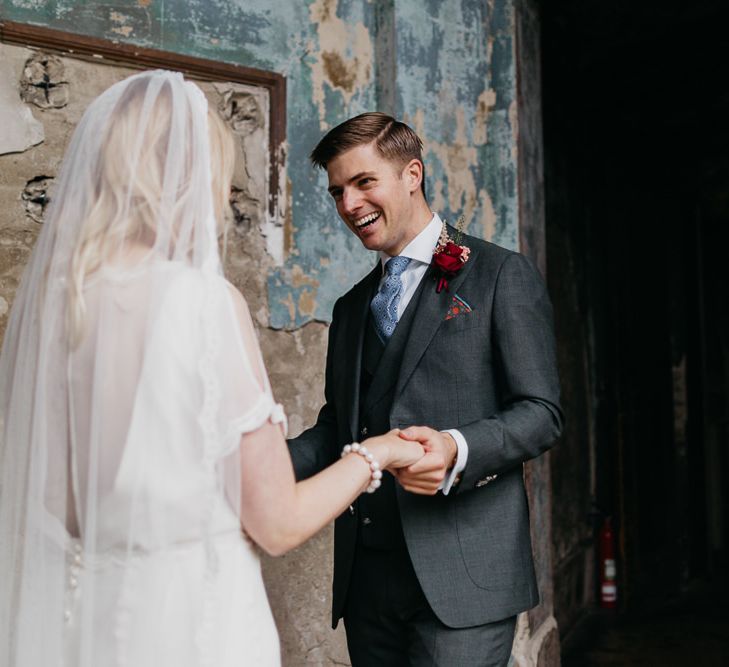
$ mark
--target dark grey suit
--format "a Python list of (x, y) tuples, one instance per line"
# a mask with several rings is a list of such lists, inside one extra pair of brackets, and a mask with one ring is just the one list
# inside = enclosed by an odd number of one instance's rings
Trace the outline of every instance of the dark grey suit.
[[(425, 598), (439, 620), (448, 627), (461, 628), (492, 623), (534, 606), (538, 600), (531, 550), (527, 501), (521, 464), (547, 450), (560, 433), (562, 423), (550, 304), (542, 279), (524, 256), (466, 235), (461, 242), (472, 249), (469, 260), (445, 290), (437, 294), (431, 268), (407, 310), (407, 329), (399, 332), (404, 316), (383, 353), (382, 361), (367, 387), (364, 406), (361, 395), (363, 350), (370, 303), (381, 276), (380, 265), (336, 302), (330, 331), (326, 373), (325, 403), (314, 426), (288, 443), (298, 478), (307, 478), (337, 459), (345, 443), (363, 439), (360, 421), (366, 407), (379, 406), (386, 418), (378, 430), (422, 424), (437, 429), (458, 428), (468, 442), (468, 461), (459, 483), (448, 495), (425, 496), (408, 493), (398, 486), (393, 492), (409, 557)], [(355, 552), (361, 536), (360, 513), (357, 507), (336, 519), (333, 626), (344, 613)], [(446, 319), (456, 294), (472, 308)]]

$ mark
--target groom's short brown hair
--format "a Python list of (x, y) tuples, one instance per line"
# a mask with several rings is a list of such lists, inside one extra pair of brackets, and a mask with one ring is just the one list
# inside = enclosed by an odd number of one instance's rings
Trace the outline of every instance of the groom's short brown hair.
[[(309, 156), (313, 165), (326, 170), (328, 162), (345, 152), (358, 146), (372, 143), (381, 156), (401, 167), (415, 159), (423, 163), (422, 153), (423, 143), (416, 133), (407, 125), (382, 112), (367, 112), (349, 119), (329, 131), (316, 146)], [(424, 178), (420, 188), (425, 196)]]
[(319, 168), (326, 169), (328, 162), (343, 153), (358, 146), (374, 142), (377, 150), (384, 158), (403, 166), (414, 158), (422, 162), (422, 142), (416, 133), (407, 125), (382, 112), (367, 112), (349, 119), (329, 131), (319, 142), (310, 155), (311, 162)]

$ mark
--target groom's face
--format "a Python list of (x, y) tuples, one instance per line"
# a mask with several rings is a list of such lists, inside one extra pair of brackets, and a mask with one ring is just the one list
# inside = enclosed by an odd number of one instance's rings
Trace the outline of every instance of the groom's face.
[(370, 143), (352, 148), (329, 161), (327, 168), (329, 180), (329, 191), (335, 202), (339, 215), (348, 227), (361, 241), (366, 248), (377, 251), (383, 251), (392, 256), (397, 255), (414, 236), (415, 221), (413, 213), (413, 194), (419, 192), (421, 171), (409, 169), (409, 165), (400, 166), (380, 155), (374, 145)]

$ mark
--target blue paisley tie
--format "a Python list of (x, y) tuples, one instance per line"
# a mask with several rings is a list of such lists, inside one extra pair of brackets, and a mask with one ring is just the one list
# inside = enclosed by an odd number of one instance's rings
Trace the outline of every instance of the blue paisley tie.
[(388, 260), (385, 266), (386, 276), (370, 305), (376, 331), (382, 342), (386, 343), (392, 335), (398, 322), (397, 308), (402, 294), (402, 284), (401, 275), (410, 262), (410, 258), (397, 256)]

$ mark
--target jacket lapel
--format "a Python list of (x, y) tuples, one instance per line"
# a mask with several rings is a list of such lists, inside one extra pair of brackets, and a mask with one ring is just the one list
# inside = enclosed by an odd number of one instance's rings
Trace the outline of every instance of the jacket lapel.
[(382, 274), (381, 265), (379, 261), (368, 276), (359, 284), (359, 288), (353, 299), (348, 316), (344, 340), (353, 342), (345, 345), (345, 352), (341, 368), (348, 380), (345, 386), (346, 398), (345, 403), (349, 410), (349, 422), (352, 440), (357, 442), (359, 435), (359, 410), (361, 375), (362, 355), (364, 338), (370, 304), (378, 285)]
[(452, 299), (466, 278), (472, 267), (478, 260), (478, 248), (472, 248), (470, 257), (456, 276), (449, 281), (448, 290), (443, 289), (439, 295), (436, 291), (435, 272), (431, 265), (423, 279), (425, 284), (418, 302), (403, 355), (395, 392), (394, 399), (398, 398), (428, 346), (447, 315)]

